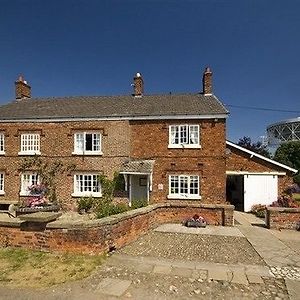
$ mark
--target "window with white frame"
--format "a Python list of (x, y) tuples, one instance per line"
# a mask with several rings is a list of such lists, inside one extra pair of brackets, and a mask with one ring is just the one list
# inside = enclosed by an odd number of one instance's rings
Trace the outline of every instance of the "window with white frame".
[(34, 133), (30, 133), (26, 134), (21, 134), (21, 152), (20, 150), (19, 154), (30, 154), (28, 155), (40, 154), (40, 134)]
[(74, 191), (73, 196), (88, 196), (101, 197), (101, 187), (99, 179), (99, 175), (95, 174), (78, 174), (74, 175)]
[(4, 192), (4, 174), (2, 171), (0, 174), (0, 194), (2, 194), (3, 196)]
[(4, 137), (5, 137), (3, 133), (0, 133), (0, 154), (4, 154), (5, 150), (4, 147)]
[(199, 199), (201, 198), (200, 193), (199, 176), (195, 175), (170, 175), (169, 178), (169, 193), (168, 198), (175, 199), (175, 198), (186, 199)]
[(101, 149), (101, 135), (102, 134), (93, 132), (94, 133), (88, 132), (82, 132), (78, 133), (74, 133), (74, 154), (102, 154)]
[(21, 190), (20, 194), (23, 195), (28, 195), (30, 194), (29, 187), (33, 186), (31, 185), (35, 185), (39, 184), (39, 177), (37, 173), (25, 173), (21, 174)]
[(191, 148), (198, 148), (200, 147), (199, 136), (199, 125), (190, 125), (184, 124), (186, 125), (170, 125), (169, 128), (169, 147), (172, 148), (184, 147)]

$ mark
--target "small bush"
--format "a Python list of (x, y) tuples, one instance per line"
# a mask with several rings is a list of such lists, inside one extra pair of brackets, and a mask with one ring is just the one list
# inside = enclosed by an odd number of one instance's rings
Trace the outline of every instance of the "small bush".
[(132, 200), (131, 209), (135, 209), (144, 207), (148, 205), (148, 203), (147, 199), (139, 199), (135, 200)]
[(265, 216), (265, 211), (266, 207), (265, 205), (257, 204), (258, 205), (253, 205), (251, 208), (251, 213), (255, 214), (256, 216), (260, 218), (264, 218)]
[(96, 218), (101, 218), (125, 212), (126, 211), (129, 209), (127, 205), (125, 204), (115, 204), (108, 202), (101, 202), (103, 203), (99, 203), (96, 209)]
[(89, 196), (91, 197), (82, 197), (78, 200), (77, 201), (77, 207), (79, 212), (85, 211), (83, 212), (89, 212), (92, 208), (94, 204), (95, 201), (93, 197)]
[(294, 193), (300, 193), (300, 186), (296, 183), (294, 183), (294, 184), (290, 186), (286, 189), (286, 193), (290, 195), (292, 195)]
[(278, 200), (273, 202), (270, 206), (273, 207), (280, 207), (295, 208), (299, 207), (299, 204), (291, 197), (293, 196), (287, 195), (283, 195), (279, 197)]

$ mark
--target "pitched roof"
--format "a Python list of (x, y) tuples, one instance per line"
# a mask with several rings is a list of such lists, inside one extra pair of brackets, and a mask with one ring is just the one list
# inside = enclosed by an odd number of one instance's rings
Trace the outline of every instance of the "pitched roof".
[(284, 164), (278, 162), (274, 160), (268, 158), (264, 156), (254, 152), (250, 150), (240, 146), (232, 142), (228, 141), (226, 141), (226, 145), (229, 146), (230, 146), (239, 150), (247, 153), (251, 155), (251, 157), (253, 156), (265, 161), (271, 164), (278, 166), (291, 172), (296, 173), (299, 171)]
[(187, 116), (193, 116), (201, 118), (216, 117), (224, 118), (229, 113), (224, 106), (214, 95), (192, 94), (180, 94), (172, 95), (147, 95), (140, 97), (136, 97), (128, 95), (122, 96), (97, 96), (42, 98), (25, 99), (20, 101), (15, 101), (5, 105), (0, 106), (0, 122), (9, 121), (28, 120), (28, 121), (48, 119), (54, 120), (57, 119), (83, 119), (87, 118), (91, 119), (122, 118), (130, 119), (139, 118), (156, 118), (168, 116), (176, 118)]
[(155, 160), (134, 160), (132, 161), (124, 162), (123, 166), (120, 173), (123, 174), (130, 174), (134, 173), (141, 174), (148, 174), (152, 173)]

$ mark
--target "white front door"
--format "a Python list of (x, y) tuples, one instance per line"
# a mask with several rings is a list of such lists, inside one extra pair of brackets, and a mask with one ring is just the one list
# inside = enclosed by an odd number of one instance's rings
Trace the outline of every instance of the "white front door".
[(278, 175), (244, 175), (244, 210), (247, 212), (251, 211), (251, 207), (256, 204), (269, 205), (274, 201), (276, 201), (278, 196)]

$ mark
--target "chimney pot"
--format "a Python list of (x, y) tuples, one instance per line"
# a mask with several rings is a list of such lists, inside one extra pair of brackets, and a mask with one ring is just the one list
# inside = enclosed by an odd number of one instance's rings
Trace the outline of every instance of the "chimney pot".
[(16, 82), (15, 80), (15, 88), (16, 100), (20, 101), (20, 100), (24, 99), (28, 99), (31, 98), (31, 88), (27, 82), (21, 74)]
[(203, 75), (202, 84), (203, 82), (203, 94), (206, 95), (212, 95), (213, 91), (212, 84), (212, 72), (210, 68), (208, 67), (206, 67), (204, 72)]
[(143, 95), (144, 91), (144, 84), (143, 79), (141, 73), (137, 72), (134, 78), (134, 85), (133, 83), (134, 89), (134, 96), (137, 97), (141, 97)]

